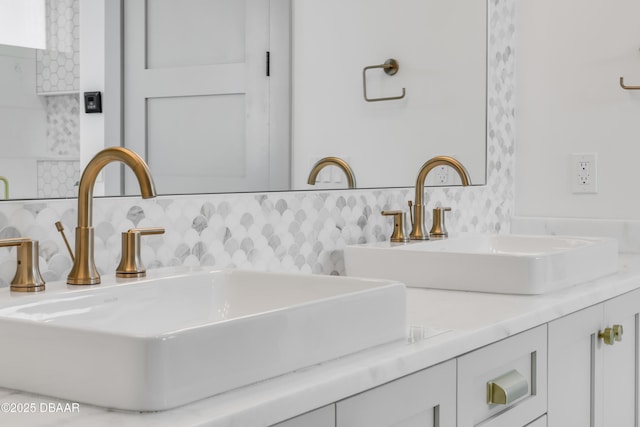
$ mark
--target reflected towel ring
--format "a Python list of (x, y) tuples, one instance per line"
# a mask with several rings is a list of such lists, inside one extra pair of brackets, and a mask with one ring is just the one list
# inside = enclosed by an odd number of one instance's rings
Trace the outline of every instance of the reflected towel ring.
[(400, 96), (377, 98), (368, 98), (367, 93), (366, 74), (367, 70), (372, 69), (379, 68), (383, 68), (386, 74), (392, 76), (396, 74), (399, 70), (399, 66), (398, 62), (394, 59), (388, 59), (384, 64), (368, 66), (363, 69), (363, 91), (364, 99), (368, 102), (386, 101), (391, 100), (396, 100), (404, 98), (406, 93), (405, 88), (402, 88), (402, 93)]
[(629, 86), (624, 84), (624, 77), (620, 77), (619, 82), (621, 87), (626, 90), (640, 90), (640, 86)]

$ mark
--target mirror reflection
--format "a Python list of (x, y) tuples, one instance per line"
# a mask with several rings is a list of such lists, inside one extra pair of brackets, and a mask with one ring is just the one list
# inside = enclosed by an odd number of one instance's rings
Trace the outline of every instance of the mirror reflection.
[[(83, 159), (90, 159), (100, 147), (123, 144), (144, 156), (151, 167), (160, 194), (348, 188), (348, 177), (337, 165), (322, 168), (314, 185), (307, 184), (314, 165), (326, 156), (344, 159), (357, 179), (357, 188), (413, 186), (419, 167), (430, 157), (449, 154), (464, 163), (474, 185), (485, 184), (486, 152), (486, 2), (470, 0), (434, 1), (402, 0), (390, 3), (377, 0), (271, 0), (218, 0), (214, 2), (168, 0), (107, 2), (107, 8), (121, 7), (125, 22), (107, 23), (107, 38), (110, 26), (123, 26), (123, 51), (115, 53), (123, 59), (123, 74), (110, 83), (111, 75), (95, 80), (93, 63), (81, 64), (88, 56), (80, 53), (80, 40), (96, 55), (109, 59), (110, 51), (95, 52), (91, 32), (80, 23), (103, 18), (99, 8), (79, 7), (79, 0), (46, 0), (47, 50), (0, 46), (0, 135), (3, 149), (0, 158), (0, 176), (8, 180), (9, 198), (75, 197)], [(367, 92), (371, 99), (396, 94), (406, 87), (405, 98), (371, 103), (363, 98), (363, 68), (396, 58), (399, 69), (393, 77), (377, 69), (367, 73)], [(85, 114), (81, 89), (101, 91), (106, 111), (100, 114)], [(426, 185), (460, 185), (456, 172), (446, 168), (429, 175)], [(115, 195), (128, 192), (130, 176), (124, 175), (122, 184), (110, 184), (103, 194)], [(107, 182), (120, 180), (119, 171), (109, 171)], [(80, 144), (80, 129), (92, 138)], [(113, 88), (122, 87), (122, 100)], [(98, 81), (88, 88), (86, 81)], [(112, 120), (122, 113), (123, 120)], [(138, 194), (133, 183), (131, 193)]]

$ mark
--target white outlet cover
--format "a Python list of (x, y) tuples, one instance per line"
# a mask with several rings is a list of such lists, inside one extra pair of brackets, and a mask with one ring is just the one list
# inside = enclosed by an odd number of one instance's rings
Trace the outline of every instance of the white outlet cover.
[(597, 153), (573, 153), (571, 157), (571, 183), (572, 193), (577, 194), (594, 194), (598, 192), (597, 181)]

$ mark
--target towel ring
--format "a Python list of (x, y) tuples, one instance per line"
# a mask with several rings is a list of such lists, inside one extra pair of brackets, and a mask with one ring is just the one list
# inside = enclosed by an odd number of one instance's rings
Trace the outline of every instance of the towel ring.
[(640, 90), (640, 86), (629, 86), (624, 84), (624, 77), (620, 77), (619, 82), (621, 87), (626, 90)]
[(368, 102), (387, 101), (392, 100), (396, 100), (404, 98), (406, 93), (405, 88), (402, 88), (402, 94), (399, 96), (390, 97), (374, 98), (368, 98), (367, 94), (366, 73), (369, 69), (382, 68), (387, 75), (393, 76), (399, 71), (399, 66), (398, 62), (394, 59), (388, 59), (384, 64), (368, 66), (363, 68), (363, 91), (364, 99)]

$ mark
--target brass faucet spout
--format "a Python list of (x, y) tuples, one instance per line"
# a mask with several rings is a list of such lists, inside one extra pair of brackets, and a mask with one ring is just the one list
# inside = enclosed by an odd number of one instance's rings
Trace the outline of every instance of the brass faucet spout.
[(151, 198), (156, 196), (155, 186), (148, 166), (140, 156), (131, 150), (121, 147), (109, 147), (97, 153), (94, 157), (87, 165), (80, 179), (78, 197), (78, 226), (92, 226), (92, 211), (93, 189), (96, 180), (103, 167), (112, 162), (119, 161), (130, 167), (134, 173), (140, 185), (141, 194), (143, 198)]
[(409, 237), (413, 240), (427, 240), (429, 237), (425, 230), (424, 221), (424, 188), (427, 175), (435, 168), (439, 166), (449, 166), (457, 172), (461, 179), (463, 187), (471, 184), (468, 172), (461, 162), (452, 157), (446, 156), (436, 156), (426, 162), (420, 169), (416, 180), (415, 193), (415, 201), (413, 209), (412, 230)]
[(103, 167), (112, 162), (119, 161), (130, 167), (134, 173), (139, 183), (141, 192), (143, 198), (150, 198), (156, 196), (155, 186), (148, 166), (140, 156), (131, 150), (121, 147), (112, 147), (99, 151), (87, 165), (80, 179), (78, 198), (78, 225), (76, 229), (76, 246), (74, 264), (68, 276), (67, 283), (75, 285), (91, 285), (100, 283), (100, 277), (95, 266), (94, 257), (94, 231), (92, 223), (93, 188), (96, 180)]

